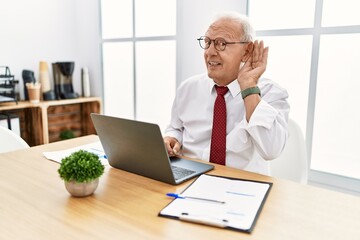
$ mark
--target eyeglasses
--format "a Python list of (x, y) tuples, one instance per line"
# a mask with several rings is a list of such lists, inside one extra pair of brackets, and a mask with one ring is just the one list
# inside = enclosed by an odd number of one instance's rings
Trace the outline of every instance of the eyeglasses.
[(216, 50), (220, 51), (224, 51), (226, 47), (227, 44), (244, 44), (249, 43), (245, 41), (235, 42), (227, 42), (225, 39), (221, 38), (217, 38), (213, 40), (208, 37), (204, 36), (202, 36), (196, 40), (200, 41), (199, 42), (200, 47), (205, 50), (209, 48), (212, 42), (214, 42), (214, 46)]

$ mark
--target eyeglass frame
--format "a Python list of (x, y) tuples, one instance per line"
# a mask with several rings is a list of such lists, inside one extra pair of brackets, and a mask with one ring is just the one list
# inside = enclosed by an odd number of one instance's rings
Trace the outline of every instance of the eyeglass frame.
[[(228, 42), (223, 38), (218, 38), (212, 39), (206, 36), (202, 36), (197, 39), (201, 48), (205, 50), (210, 48), (212, 42), (214, 42), (214, 48), (218, 51), (224, 51), (226, 49), (226, 45), (229, 44), (243, 44), (250, 43), (247, 41), (232, 42)], [(200, 41), (204, 40), (205, 38), (209, 39), (210, 45), (209, 43), (208, 47), (204, 47), (202, 46)], [(224, 49), (219, 49), (217, 48), (218, 44), (215, 42), (220, 40), (224, 40)]]

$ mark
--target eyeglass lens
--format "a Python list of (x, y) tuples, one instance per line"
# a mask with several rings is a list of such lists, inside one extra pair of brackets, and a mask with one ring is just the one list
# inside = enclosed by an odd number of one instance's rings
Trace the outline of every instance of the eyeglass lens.
[(214, 46), (216, 50), (223, 51), (226, 47), (226, 42), (225, 40), (221, 38), (217, 38), (213, 40), (207, 37), (202, 37), (198, 39), (200, 44), (201, 48), (206, 49), (208, 49), (210, 46), (212, 42), (214, 42)]

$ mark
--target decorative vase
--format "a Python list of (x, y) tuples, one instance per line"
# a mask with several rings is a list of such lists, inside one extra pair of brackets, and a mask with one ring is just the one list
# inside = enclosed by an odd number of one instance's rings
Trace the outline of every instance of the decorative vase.
[(85, 67), (81, 69), (82, 85), (82, 96), (85, 97), (90, 97), (90, 86), (89, 73), (88, 68)]
[(47, 92), (51, 90), (50, 81), (50, 76), (48, 68), (48, 66), (47, 62), (43, 61), (40, 61), (39, 66), (39, 81), (40, 79), (42, 93), (43, 93)]
[(96, 179), (90, 182), (84, 182), (80, 183), (75, 181), (65, 181), (65, 186), (67, 190), (72, 196), (77, 197), (85, 197), (93, 194), (97, 187), (99, 182), (99, 179)]

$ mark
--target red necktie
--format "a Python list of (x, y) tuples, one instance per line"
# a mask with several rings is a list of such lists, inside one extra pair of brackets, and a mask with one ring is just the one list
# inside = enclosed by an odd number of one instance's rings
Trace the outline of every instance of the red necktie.
[(213, 124), (211, 141), (210, 158), (210, 162), (225, 165), (226, 151), (226, 105), (224, 97), (228, 90), (228, 88), (226, 87), (215, 86), (217, 93), (217, 97), (214, 105)]

